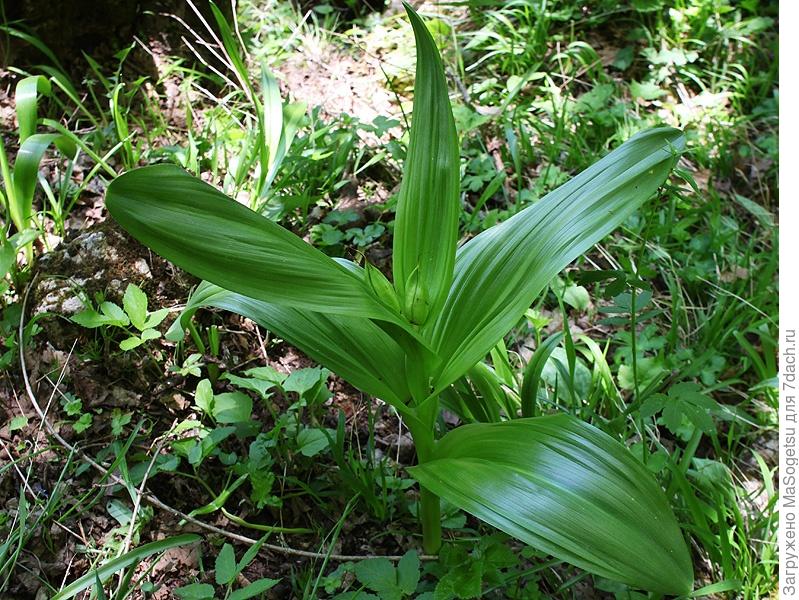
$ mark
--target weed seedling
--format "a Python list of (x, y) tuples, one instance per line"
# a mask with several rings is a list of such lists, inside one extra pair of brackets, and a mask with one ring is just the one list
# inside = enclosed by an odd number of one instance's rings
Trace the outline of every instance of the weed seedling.
[(79, 312), (72, 317), (72, 321), (86, 328), (113, 327), (123, 329), (129, 336), (118, 344), (121, 351), (128, 351), (138, 347), (148, 341), (160, 338), (162, 334), (155, 328), (166, 318), (169, 309), (162, 309), (152, 312), (148, 312), (148, 300), (146, 295), (136, 284), (128, 284), (123, 299), (123, 307), (109, 301), (102, 301), (97, 309), (91, 307)]

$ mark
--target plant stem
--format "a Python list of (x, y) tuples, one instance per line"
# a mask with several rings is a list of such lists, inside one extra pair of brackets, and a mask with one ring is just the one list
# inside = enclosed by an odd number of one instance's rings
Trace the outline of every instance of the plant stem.
[[(434, 426), (438, 410), (438, 400), (434, 399), (416, 408), (413, 417), (405, 420), (415, 444), (418, 464), (422, 464), (432, 459), (435, 442)], [(437, 554), (441, 546), (442, 540), (440, 506), (440, 498), (429, 490), (420, 485), (420, 498), (418, 513), (422, 528), (424, 553), (432, 555)]]
[(440, 506), (440, 498), (424, 487), (420, 487), (420, 493), (419, 516), (421, 521), (423, 537), (423, 549), (426, 554), (434, 555), (439, 553), (442, 542)]

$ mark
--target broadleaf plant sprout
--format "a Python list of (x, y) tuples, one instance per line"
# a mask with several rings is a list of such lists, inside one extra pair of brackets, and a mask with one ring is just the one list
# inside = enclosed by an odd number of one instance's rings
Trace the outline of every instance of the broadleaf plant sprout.
[(416, 39), (417, 57), (415, 92), (409, 145), (397, 208), (393, 252), (393, 283), (374, 266), (332, 259), (277, 224), (243, 206), (178, 167), (159, 165), (136, 169), (117, 178), (108, 188), (107, 207), (116, 220), (140, 241), (185, 270), (204, 279), (168, 336), (180, 338), (194, 311), (207, 305), (236, 312), (271, 330), (367, 394), (381, 398), (396, 409), (412, 433), (419, 463), (409, 471), (421, 486), (419, 511), (425, 552), (437, 553), (441, 544), (440, 497), (532, 546), (594, 573), (658, 593), (683, 594), (691, 591), (693, 578), (690, 555), (667, 499), (652, 475), (620, 443), (598, 429), (565, 413), (521, 419), (506, 413), (502, 422), (469, 424), (442, 435), (437, 427), (441, 394), (491, 351), (559, 272), (624, 221), (663, 184), (685, 144), (681, 131), (664, 127), (639, 133), (594, 165), (531, 206), (458, 247), (459, 187), (459, 145), (442, 65), (435, 43), (420, 17), (406, 5)]

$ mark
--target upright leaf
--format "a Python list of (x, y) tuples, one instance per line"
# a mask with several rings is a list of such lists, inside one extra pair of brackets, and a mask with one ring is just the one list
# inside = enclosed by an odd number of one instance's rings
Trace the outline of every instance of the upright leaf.
[(270, 165), (275, 161), (283, 130), (283, 105), (278, 84), (274, 76), (265, 65), (262, 65), (261, 82), (261, 88), (263, 96), (263, 114), (262, 133), (269, 158), (262, 165), (262, 175), (265, 179)]
[(38, 100), (39, 94), (50, 95), (51, 91), (51, 86), (49, 81), (43, 76), (30, 76), (24, 78), (18, 82), (15, 91), (15, 101), (17, 117), (19, 128), (19, 142), (21, 144), (29, 137), (35, 133), (38, 116)]
[(214, 188), (174, 165), (156, 165), (130, 171), (113, 181), (107, 190), (106, 203), (109, 211), (124, 228), (145, 245), (192, 274), (239, 293), (268, 302), (329, 313), (369, 317), (401, 322), (400, 318), (371, 295), (361, 278), (311, 246), (292, 233), (229, 198)]
[(9, 210), (11, 218), (20, 231), (28, 226), (28, 222), (32, 215), (32, 204), (41, 161), (49, 146), (54, 143), (63, 154), (69, 157), (74, 157), (76, 149), (70, 140), (59, 134), (34, 134), (27, 137), (21, 144), (15, 160), (13, 173), (14, 201), (9, 203)]
[(443, 70), (437, 48), (424, 23), (411, 7), (405, 4), (416, 38), (417, 60), (412, 121), (408, 151), (398, 201), (394, 233), (393, 256), (394, 281), (406, 317), (413, 322), (422, 323), (441, 306), (451, 283), (458, 230), (459, 200), (459, 145)]
[(431, 461), (412, 468), (411, 473), (423, 486), (455, 505), (517, 538), (556, 557), (594, 573), (644, 589), (665, 594), (684, 594), (690, 592), (693, 579), (691, 559), (667, 500), (651, 474), (620, 444), (599, 430), (570, 416), (555, 415), (500, 423), (467, 425), (451, 431), (438, 443)]
[(530, 417), (534, 416), (541, 376), (548, 359), (563, 337), (563, 333), (559, 332), (548, 337), (535, 351), (525, 369), (520, 394), (522, 417)]
[(429, 324), (426, 333), (443, 360), (438, 367), (436, 389), (440, 390), (459, 377), (486, 354), (514, 325), (552, 278), (572, 261), (612, 231), (653, 194), (666, 178), (684, 145), (682, 133), (672, 128), (658, 128), (638, 134), (589, 168), (533, 205), (508, 220), (481, 233), (458, 250), (452, 287), (438, 318)]

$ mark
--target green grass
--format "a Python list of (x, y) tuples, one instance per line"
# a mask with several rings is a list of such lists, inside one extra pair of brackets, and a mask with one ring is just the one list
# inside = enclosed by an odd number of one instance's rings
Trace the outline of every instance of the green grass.
[[(478, 2), (424, 5), (445, 63), (461, 145), (461, 239), (469, 238), (531, 204), (643, 128), (666, 123), (685, 129), (689, 150), (666, 187), (597, 248), (571, 265), (472, 376), (460, 382), (451, 402), (468, 402), (469, 396), (528, 397), (536, 413), (571, 412), (625, 442), (659, 480), (690, 543), (698, 585), (729, 582), (715, 597), (757, 599), (776, 593), (776, 495), (773, 484), (776, 457), (767, 442), (776, 436), (777, 107), (776, 3), (687, 0), (668, 4), (656, 1), (615, 3)], [(132, 548), (166, 534), (163, 513), (146, 505), (132, 515), (141, 480), (163, 501), (210, 524), (230, 513), (228, 530), (258, 539), (266, 528), (311, 529), (314, 534), (268, 532), (267, 542), (320, 552), (278, 570), (285, 557), (263, 549), (254, 560), (262, 576), (281, 580), (275, 589), (285, 597), (419, 597), (438, 589), (441, 597), (580, 598), (588, 585), (615, 599), (651, 597), (556, 562), (445, 505), (445, 547), (440, 561), (392, 563), (326, 560), (328, 554), (403, 554), (418, 547), (416, 488), (404, 469), (414, 461), (385, 443), (386, 431), (396, 433), (398, 418), (387, 406), (374, 405), (323, 371), (272, 372), (262, 359), (286, 354), (285, 342), (218, 313), (204, 313), (191, 336), (175, 346), (154, 339), (131, 351), (132, 361), (146, 361), (154, 389), (176, 389), (185, 399), (170, 417), (148, 416), (140, 426), (136, 408), (95, 404), (92, 398), (55, 397), (47, 414), (62, 428), (90, 415), (91, 429), (73, 434), (72, 443), (130, 483), (105, 488), (83, 460), (54, 442), (32, 447), (39, 418), (29, 410), (29, 423), (4, 442), (20, 470), (3, 466), (0, 583), (33, 577), (58, 590), (62, 580), (34, 567), (37, 554), (46, 562), (62, 543), (53, 530), (89, 531), (99, 517), (111, 522), (103, 532), (89, 533), (72, 551), (82, 572), (70, 571), (68, 582), (121, 554), (128, 531), (135, 531)], [(155, 83), (126, 78), (120, 65), (86, 64), (86, 75), (95, 82), (85, 97), (54, 60), (34, 73), (52, 77), (52, 96), (40, 99), (38, 133), (69, 133), (89, 171), (75, 176), (74, 165), (53, 151), (46, 160), (59, 164), (59, 178), (39, 179), (34, 203), (34, 237), (44, 238), (45, 227), (60, 232), (93, 177), (108, 182), (115, 172), (155, 162), (177, 163), (307, 238), (330, 255), (375, 262), (391, 247), (397, 187), (407, 147), (401, 110), (376, 123), (310, 105), (270, 187), (259, 183), (259, 114), (248, 91), (184, 59), (168, 58), (163, 77), (178, 85), (181, 127), (168, 126)], [(307, 40), (324, 41), (345, 54), (381, 56), (385, 72), (376, 74), (408, 110), (413, 51), (408, 23), (395, 17), (367, 16), (355, 28), (334, 10), (299, 13), (288, 3), (239, 2), (239, 25), (256, 94), (260, 92), (261, 60), (277, 74)], [(9, 389), (18, 374), (16, 349), (19, 305), (31, 272), (23, 260), (7, 278), (1, 331), (5, 344), (3, 386)], [(130, 334), (110, 327), (93, 332), (76, 329), (80, 352), (102, 367), (120, 360), (119, 344)], [(202, 545), (201, 558), (180, 585), (217, 583), (213, 572), (226, 540), (210, 532)], [(108, 579), (106, 595), (142, 597), (159, 582), (145, 561), (135, 577)], [(234, 422), (193, 396), (201, 379), (212, 382), (214, 397), (251, 411)], [(542, 342), (563, 332), (531, 393), (524, 374)], [(413, 594), (403, 593), (398, 573), (421, 579)], [(15, 133), (3, 136), (11, 165), (17, 148)], [(47, 343), (35, 326), (28, 329), (26, 345)], [(193, 352), (202, 354), (195, 373), (181, 367)], [(369, 202), (355, 210), (339, 204), (344, 196)], [(17, 231), (3, 212), (4, 232), (10, 237)], [(47, 495), (24, 486), (45, 480)], [(66, 374), (62, 392), (74, 394), (74, 382)], [(340, 550), (312, 541), (337, 538)], [(402, 45), (381, 47), (379, 40), (405, 40)], [(52, 390), (45, 381), (38, 392), (45, 401)], [(283, 101), (297, 100), (284, 84)], [(9, 420), (23, 412), (12, 403)], [(218, 593), (236, 593), (226, 582)]]

